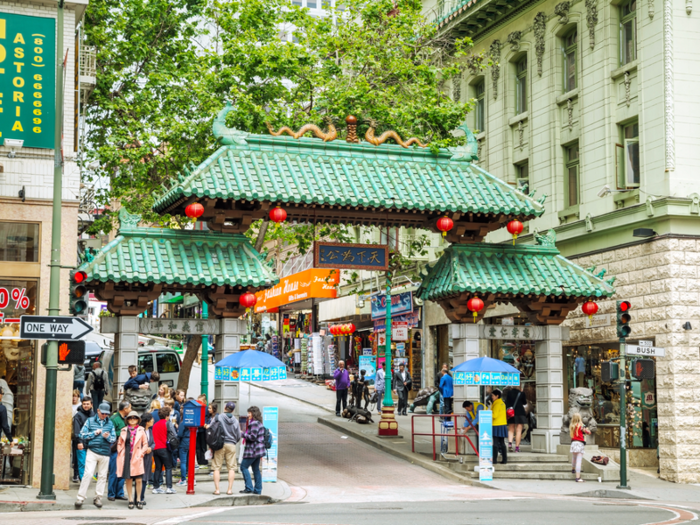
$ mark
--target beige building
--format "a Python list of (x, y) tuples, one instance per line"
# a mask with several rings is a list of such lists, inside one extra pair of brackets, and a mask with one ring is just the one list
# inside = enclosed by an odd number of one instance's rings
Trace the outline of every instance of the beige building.
[[(0, 43), (5, 51), (0, 67), (0, 95), (2, 102), (0, 118), (0, 275), (0, 374), (13, 394), (5, 396), (4, 403), (12, 399), (12, 424), (14, 437), (27, 441), (23, 470), (17, 457), (13, 462), (13, 475), (36, 487), (40, 484), (45, 372), (39, 361), (39, 352), (42, 341), (22, 341), (18, 339), (18, 317), (27, 314), (45, 315), (48, 309), (54, 164), (53, 136), (55, 95), (55, 36), (56, 2), (49, 0), (24, 0), (15, 2), (0, 1)], [(77, 29), (89, 0), (70, 0), (66, 2), (63, 31), (64, 49), (60, 55), (67, 56), (64, 106), (63, 141), (64, 171), (62, 197), (62, 230), (61, 264), (68, 267), (76, 266), (80, 173), (76, 163), (77, 147), (77, 129), (76, 114), (81, 82), (91, 82), (76, 73), (76, 60), (79, 56)], [(55, 454), (55, 489), (67, 489), (71, 473), (70, 458), (72, 372), (60, 372), (58, 376)], [(62, 269), (61, 314), (68, 314), (68, 269)]]

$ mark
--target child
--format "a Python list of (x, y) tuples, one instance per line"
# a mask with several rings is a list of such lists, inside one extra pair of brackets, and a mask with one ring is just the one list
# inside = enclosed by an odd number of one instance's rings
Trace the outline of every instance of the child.
[[(135, 378), (138, 374), (137, 373), (137, 368), (135, 365), (131, 365), (128, 367), (128, 371), (130, 378), (130, 380)], [(124, 390), (122, 389), (119, 393), (119, 397), (121, 398), (124, 394)], [(142, 389), (142, 386), (138, 387)]]
[[(154, 372), (136, 375), (132, 376), (123, 386), (124, 391), (131, 389), (149, 389), (149, 382), (158, 382), (160, 378), (159, 373), (154, 371)], [(129, 367), (129, 372), (131, 376), (131, 367)]]
[(584, 427), (579, 413), (575, 413), (572, 417), (569, 429), (572, 442), (571, 443), (570, 451), (572, 454), (572, 471), (576, 476), (576, 482), (585, 482), (581, 478), (580, 474), (585, 442), (584, 434), (590, 434), (590, 431)]

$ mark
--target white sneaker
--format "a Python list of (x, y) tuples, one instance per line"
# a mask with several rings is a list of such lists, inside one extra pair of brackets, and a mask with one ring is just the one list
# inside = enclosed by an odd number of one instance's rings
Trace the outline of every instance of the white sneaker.
[(152, 490), (152, 494), (163, 494), (166, 492), (161, 488), (155, 488)]
[(185, 479), (181, 479), (177, 484), (179, 486), (185, 486), (187, 485), (187, 481)]
[(175, 494), (177, 493), (174, 489), (170, 488), (168, 488), (165, 492), (165, 494)]

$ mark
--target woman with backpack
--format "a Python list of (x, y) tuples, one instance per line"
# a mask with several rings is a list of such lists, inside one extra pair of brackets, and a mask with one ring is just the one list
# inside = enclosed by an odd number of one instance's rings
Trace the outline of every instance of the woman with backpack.
[[(262, 491), (262, 477), (260, 469), (261, 458), (265, 455), (265, 431), (261, 411), (257, 406), (251, 406), (248, 410), (247, 430), (241, 435), (244, 438), (245, 446), (241, 468), (245, 483), (245, 490), (239, 491), (242, 493), (252, 493), (260, 495)], [(252, 468), (255, 484), (254, 488), (248, 468)]]

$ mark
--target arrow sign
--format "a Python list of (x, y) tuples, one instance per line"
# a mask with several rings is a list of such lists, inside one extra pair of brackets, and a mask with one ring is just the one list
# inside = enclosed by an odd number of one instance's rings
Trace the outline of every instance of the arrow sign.
[(76, 340), (93, 331), (95, 329), (80, 318), (76, 317), (46, 316), (20, 316), (20, 339), (70, 340)]

